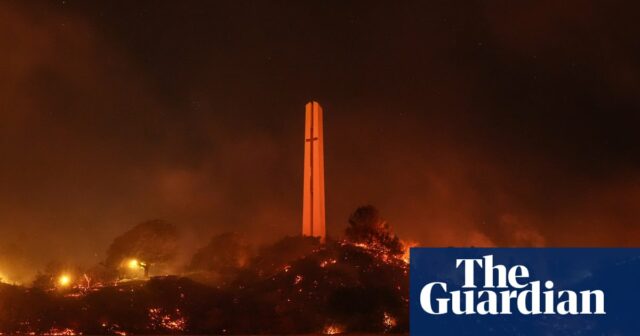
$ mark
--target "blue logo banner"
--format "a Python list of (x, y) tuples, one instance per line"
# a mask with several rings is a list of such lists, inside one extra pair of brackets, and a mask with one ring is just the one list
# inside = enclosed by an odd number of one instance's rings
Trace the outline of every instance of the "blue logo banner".
[(580, 248), (412, 248), (410, 252), (410, 335), (462, 336), (505, 335), (640, 335), (640, 249)]

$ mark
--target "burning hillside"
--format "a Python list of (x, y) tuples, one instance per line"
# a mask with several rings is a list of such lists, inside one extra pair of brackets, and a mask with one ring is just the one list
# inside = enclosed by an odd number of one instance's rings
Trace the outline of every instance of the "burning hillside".
[[(408, 266), (403, 257), (405, 251), (402, 242), (394, 236), (373, 207), (363, 207), (354, 212), (344, 240), (329, 240), (325, 245), (311, 237), (287, 237), (252, 254), (239, 236), (228, 234), (213, 238), (210, 244), (198, 251), (182, 275), (145, 278), (143, 274), (153, 265), (144, 258), (153, 258), (159, 262), (169, 258), (169, 251), (157, 250), (157, 245), (173, 247), (163, 235), (151, 234), (158, 225), (164, 234), (173, 232), (171, 227), (159, 222), (143, 225), (118, 238), (110, 249), (108, 271), (85, 272), (81, 277), (63, 273), (54, 277), (55, 272), (43, 273), (31, 288), (3, 284), (0, 288), (0, 333), (61, 335), (84, 334), (183, 334), (323, 333), (332, 334), (347, 332), (402, 332), (408, 330)], [(150, 237), (156, 244), (147, 245), (140, 243), (142, 237)]]

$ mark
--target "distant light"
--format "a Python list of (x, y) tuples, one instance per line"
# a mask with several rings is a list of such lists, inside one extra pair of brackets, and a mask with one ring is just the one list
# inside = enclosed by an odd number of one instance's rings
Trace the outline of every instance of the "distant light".
[(141, 268), (141, 263), (136, 259), (132, 259), (128, 261), (127, 265), (129, 269), (136, 270)]
[(58, 278), (58, 285), (61, 287), (68, 287), (71, 283), (71, 277), (65, 273)]

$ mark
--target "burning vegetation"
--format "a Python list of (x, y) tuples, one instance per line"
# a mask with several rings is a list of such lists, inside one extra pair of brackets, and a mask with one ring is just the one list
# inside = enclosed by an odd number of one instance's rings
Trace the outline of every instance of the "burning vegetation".
[(0, 332), (19, 334), (69, 335), (84, 334), (198, 334), (313, 333), (336, 334), (351, 332), (395, 333), (408, 331), (408, 264), (404, 258), (406, 246), (392, 232), (374, 207), (361, 207), (349, 218), (349, 225), (342, 240), (329, 240), (324, 244), (311, 237), (288, 237), (253, 252), (238, 234), (225, 234), (212, 238), (209, 244), (197, 251), (179, 276), (144, 277), (152, 267), (160, 267), (175, 254), (175, 229), (169, 224), (158, 221), (146, 222), (117, 238), (109, 249), (106, 263), (93, 270), (82, 271), (58, 265), (42, 272), (32, 287), (0, 284)]

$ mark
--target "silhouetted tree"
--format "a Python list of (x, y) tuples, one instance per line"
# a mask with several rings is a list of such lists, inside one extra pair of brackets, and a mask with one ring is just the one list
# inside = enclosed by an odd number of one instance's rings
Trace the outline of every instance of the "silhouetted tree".
[(387, 222), (381, 216), (377, 208), (371, 205), (358, 207), (349, 219), (349, 225), (345, 232), (347, 241), (354, 243), (361, 243), (386, 249), (390, 254), (400, 255), (404, 253), (404, 248), (402, 243), (398, 237), (392, 233)]
[(32, 283), (32, 287), (44, 290), (48, 290), (56, 287), (57, 283), (58, 277), (64, 274), (71, 277), (71, 282), (74, 283), (81, 277), (84, 272), (82, 269), (56, 261), (50, 261), (44, 268), (38, 271), (35, 278)]
[(320, 246), (320, 242), (318, 237), (300, 236), (286, 236), (272, 245), (261, 248), (256, 257), (251, 260), (249, 267), (251, 270), (249, 277), (256, 277), (269, 276), (274, 272), (281, 270), (284, 266), (291, 262), (303, 257), (309, 254)]
[(105, 263), (108, 267), (115, 268), (120, 267), (123, 261), (131, 258), (135, 258), (149, 265), (160, 263), (166, 263), (172, 260), (177, 255), (178, 245), (179, 231), (173, 224), (160, 220), (152, 220), (141, 223), (118, 237), (114, 239), (107, 252), (107, 256)]
[(213, 237), (208, 244), (197, 251), (192, 258), (190, 263), (187, 268), (189, 272), (193, 272), (192, 277), (210, 282), (227, 281), (236, 275), (237, 271), (247, 265), (251, 256), (251, 250), (250, 246), (241, 236), (236, 233), (224, 233)]

